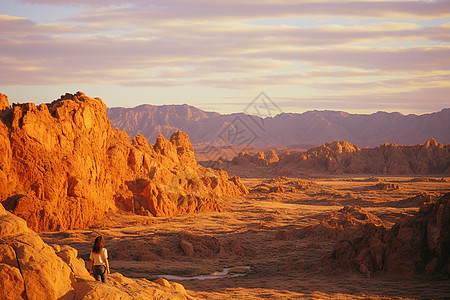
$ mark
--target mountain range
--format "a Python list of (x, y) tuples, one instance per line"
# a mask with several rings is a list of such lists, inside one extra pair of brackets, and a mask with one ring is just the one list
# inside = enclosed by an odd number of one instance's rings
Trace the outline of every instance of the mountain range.
[(344, 140), (361, 147), (372, 147), (389, 142), (394, 142), (400, 145), (418, 144), (431, 138), (435, 139), (444, 144), (450, 143), (450, 107), (437, 112), (421, 115), (380, 112), (369, 114), (352, 114), (340, 111), (308, 111), (304, 113), (282, 113), (272, 117), (263, 117), (248, 115), (243, 113), (225, 114), (204, 111), (195, 107), (184, 104), (156, 106), (152, 105), (142, 105), (132, 108), (124, 108), (120, 107), (108, 108), (107, 113), (113, 127), (126, 131), (130, 136), (143, 135), (150, 141), (155, 140), (160, 133), (169, 138), (174, 131), (180, 130), (186, 132), (189, 136), (194, 148), (210, 145), (219, 146), (246, 146), (269, 147), (277, 148), (282, 146), (303, 145), (307, 148), (336, 140)]

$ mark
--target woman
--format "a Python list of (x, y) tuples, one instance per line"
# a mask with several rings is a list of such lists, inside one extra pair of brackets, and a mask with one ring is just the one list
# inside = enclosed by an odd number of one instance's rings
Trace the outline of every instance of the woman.
[(106, 273), (110, 273), (107, 250), (104, 246), (104, 240), (102, 236), (98, 236), (95, 240), (94, 245), (90, 254), (90, 274), (94, 276), (95, 280), (99, 281), (101, 277), (101, 282), (105, 282)]

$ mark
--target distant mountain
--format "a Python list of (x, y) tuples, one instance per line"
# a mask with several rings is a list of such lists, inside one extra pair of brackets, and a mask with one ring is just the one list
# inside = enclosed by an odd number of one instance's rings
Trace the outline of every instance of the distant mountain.
[(244, 146), (251, 145), (261, 147), (275, 147), (294, 145), (320, 145), (328, 141), (344, 140), (361, 147), (372, 147), (389, 142), (394, 142), (401, 145), (417, 144), (427, 140), (433, 138), (444, 144), (450, 143), (450, 108), (433, 113), (421, 115), (379, 112), (372, 114), (354, 114), (338, 111), (310, 111), (303, 113), (284, 113), (271, 117), (262, 118), (239, 113), (223, 115), (215, 112), (207, 112), (188, 105), (166, 105), (160, 106), (142, 105), (134, 108), (109, 108), (107, 113), (113, 127), (126, 131), (131, 137), (140, 134), (144, 136), (150, 141), (154, 141), (159, 134), (169, 137), (174, 131), (179, 130), (187, 132), (194, 147), (213, 145), (225, 145)]

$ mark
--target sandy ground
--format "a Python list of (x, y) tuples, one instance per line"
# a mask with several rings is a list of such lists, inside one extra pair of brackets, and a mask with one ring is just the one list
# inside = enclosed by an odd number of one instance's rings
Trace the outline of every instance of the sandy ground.
[[(390, 278), (380, 274), (373, 278), (366, 278), (360, 274), (327, 274), (318, 271), (321, 260), (332, 248), (336, 240), (318, 236), (302, 236), (284, 240), (276, 239), (277, 233), (283, 230), (301, 231), (320, 222), (326, 214), (340, 209), (345, 205), (358, 205), (382, 219), (388, 228), (400, 219), (417, 211), (420, 203), (412, 197), (425, 193), (440, 194), (450, 191), (450, 181), (440, 181), (436, 178), (389, 177), (377, 178), (328, 177), (309, 179), (281, 178), (276, 180), (264, 179), (243, 179), (249, 189), (260, 189), (244, 197), (224, 199), (222, 212), (212, 212), (166, 218), (156, 218), (113, 213), (101, 228), (54, 233), (41, 233), (41, 237), (49, 244), (67, 244), (77, 249), (81, 257), (87, 261), (94, 238), (99, 234), (104, 235), (110, 258), (111, 272), (119, 272), (127, 276), (154, 279), (162, 274), (189, 276), (209, 274), (228, 268), (249, 266), (250, 270), (235, 268), (236, 272), (246, 276), (239, 277), (199, 280), (180, 280), (190, 295), (199, 299), (446, 299), (450, 299), (450, 280), (423, 278), (408, 279)], [(187, 257), (179, 245), (184, 234), (213, 238), (222, 245), (234, 244), (239, 251)], [(264, 188), (281, 185), (283, 191), (268, 193)], [(377, 185), (381, 182), (392, 185)]]

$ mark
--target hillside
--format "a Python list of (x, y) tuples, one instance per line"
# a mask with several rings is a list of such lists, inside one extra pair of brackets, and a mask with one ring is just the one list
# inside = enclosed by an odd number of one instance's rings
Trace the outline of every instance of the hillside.
[(107, 113), (113, 127), (126, 131), (131, 136), (142, 134), (149, 140), (154, 140), (160, 133), (167, 137), (170, 133), (179, 130), (187, 132), (195, 149), (207, 145), (226, 145), (243, 146), (276, 147), (294, 145), (321, 145), (328, 141), (343, 140), (361, 147), (374, 147), (387, 142), (394, 142), (402, 145), (417, 144), (432, 138), (446, 144), (450, 143), (450, 109), (444, 109), (438, 112), (420, 115), (379, 112), (372, 114), (353, 114), (337, 111), (310, 111), (303, 113), (283, 113), (273, 117), (261, 118), (257, 116), (250, 116), (242, 113), (225, 115), (212, 112), (207, 112), (188, 105), (166, 105), (162, 106), (143, 105), (133, 108), (108, 108)]

